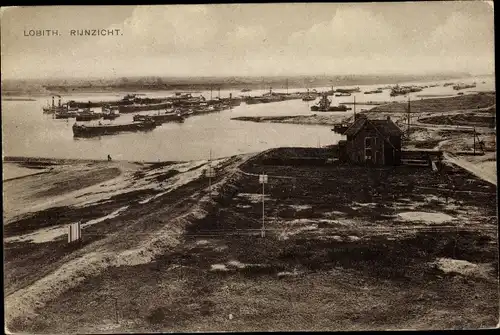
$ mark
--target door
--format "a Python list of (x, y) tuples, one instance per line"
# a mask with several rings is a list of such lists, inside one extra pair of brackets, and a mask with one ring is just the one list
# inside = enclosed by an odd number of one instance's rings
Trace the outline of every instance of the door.
[(373, 160), (373, 151), (372, 153), (373, 138), (371, 137), (365, 137), (365, 147), (364, 149), (365, 155), (364, 159), (366, 163), (371, 163)]
[(375, 156), (375, 161), (377, 165), (383, 165), (382, 156), (380, 151), (376, 151)]

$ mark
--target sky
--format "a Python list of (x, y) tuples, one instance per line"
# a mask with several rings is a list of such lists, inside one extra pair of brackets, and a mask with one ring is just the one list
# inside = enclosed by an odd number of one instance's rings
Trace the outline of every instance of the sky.
[[(444, 2), (424, 2), (354, 3), (201, 5), (109, 6), (96, 6), (4, 7), (1, 12), (1, 77), (11, 79), (79, 77), (164, 76), (248, 76), (302, 75), (423, 74), (442, 72), (467, 72), (473, 74), (494, 73), (494, 20), (492, 3), (480, 1), (448, 1)], [(120, 36), (69, 36), (72, 29), (120, 29)], [(58, 30), (61, 36), (24, 37), (25, 32), (38, 29)]]

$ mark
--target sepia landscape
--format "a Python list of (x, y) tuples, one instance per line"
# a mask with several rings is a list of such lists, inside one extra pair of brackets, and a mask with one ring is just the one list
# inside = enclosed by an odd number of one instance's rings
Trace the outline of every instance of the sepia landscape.
[[(254, 331), (444, 330), (496, 328), (500, 317), (496, 148), (496, 105), (492, 2), (444, 2), (391, 3), (102, 6), (2, 7), (2, 123), (4, 298), (6, 332), (46, 334), (91, 333)], [(92, 28), (121, 29), (123, 36), (70, 36), (66, 31)], [(57, 28), (58, 35), (37, 37), (23, 32)]]

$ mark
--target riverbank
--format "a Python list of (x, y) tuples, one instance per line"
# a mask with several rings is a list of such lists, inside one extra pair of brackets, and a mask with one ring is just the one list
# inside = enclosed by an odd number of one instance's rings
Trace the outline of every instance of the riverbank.
[(137, 77), (114, 79), (71, 79), (67, 78), (63, 80), (55, 79), (39, 80), (2, 80), (2, 96), (13, 96), (19, 94), (47, 94), (56, 93), (65, 94), (69, 93), (118, 92), (168, 90), (184, 90), (237, 89), (262, 89), (266, 90), (270, 87), (283, 88), (326, 87), (333, 85), (338, 86), (369, 85), (381, 85), (399, 82), (430, 81), (436, 81), (472, 78), (467, 73), (449, 73), (447, 74), (423, 75), (376, 75), (329, 76), (321, 75), (299, 76), (279, 76), (257, 77), (250, 76), (240, 77), (194, 77), (190, 78), (168, 77)]
[[(411, 113), (420, 117), (459, 111), (465, 112), (471, 110), (475, 112), (479, 111), (494, 114), (495, 97), (494, 93), (489, 93), (481, 92), (481, 93), (458, 96), (416, 100), (411, 102)], [(297, 124), (320, 125), (333, 125), (342, 122), (348, 122), (352, 121), (352, 113), (338, 112), (326, 112), (321, 114), (286, 116), (244, 116), (232, 118), (234, 120), (257, 122), (290, 123)], [(366, 111), (358, 111), (359, 114), (365, 114), (373, 117), (380, 118), (389, 116), (396, 120), (402, 120), (407, 117), (408, 102), (387, 102), (378, 104)], [(494, 125), (490, 117), (487, 126), (491, 127)], [(456, 124), (463, 125), (463, 123), (457, 123)], [(440, 123), (439, 120), (434, 123)]]
[[(204, 174), (208, 161), (144, 164), (128, 162), (75, 162), (56, 165), (44, 177), (31, 176), (5, 183), (6, 215), (4, 219), (6, 320), (9, 331), (38, 333), (160, 331), (238, 331), (279, 330), (454, 329), (490, 327), (496, 325), (498, 315), (496, 209), (495, 187), (452, 165), (444, 164), (437, 175), (426, 168), (397, 167), (378, 170), (337, 165), (323, 166), (268, 165), (271, 157), (319, 156), (322, 149), (271, 149), (260, 154), (236, 156), (212, 161), (215, 173), (210, 194), (208, 180)], [(257, 175), (263, 171), (270, 176), (266, 189), (266, 238), (261, 237), (261, 189)], [(82, 244), (66, 245), (66, 224), (82, 221)]]
[(340, 122), (346, 118), (346, 117), (344, 112), (326, 112), (323, 114), (303, 115), (287, 116), (249, 116), (235, 117), (230, 120), (244, 121), (259, 122), (286, 123), (293, 124), (316, 125), (323, 125), (332, 126)]

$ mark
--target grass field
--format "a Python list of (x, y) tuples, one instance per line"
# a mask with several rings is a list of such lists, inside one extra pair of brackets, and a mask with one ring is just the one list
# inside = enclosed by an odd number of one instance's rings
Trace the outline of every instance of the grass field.
[[(46, 289), (51, 298), (33, 307), (35, 311), (9, 320), (9, 330), (38, 333), (160, 331), (362, 330), (373, 329), (466, 329), (496, 326), (498, 319), (498, 247), (495, 187), (456, 167), (444, 164), (436, 174), (427, 168), (403, 167), (376, 169), (335, 165), (327, 166), (308, 166), (264, 165), (271, 157), (297, 155), (294, 149), (276, 149), (245, 161), (235, 158), (220, 163), (212, 198), (207, 193), (207, 179), (198, 174), (177, 189), (146, 202), (153, 194), (123, 193), (123, 200), (128, 199), (129, 207), (118, 216), (95, 224), (83, 231), (84, 245), (68, 248), (63, 238), (45, 243), (12, 242), (6, 244), (7, 298), (28, 299), (29, 288), (42, 287), (42, 281), (63, 268), (79, 280), (61, 290)], [(199, 171), (200, 162), (181, 169), (178, 165), (144, 166), (130, 172), (135, 184), (165, 176), (165, 186), (186, 174)], [(270, 176), (265, 191), (265, 238), (260, 237), (262, 222), (262, 188), (256, 175), (264, 171)], [(104, 214), (123, 205), (117, 198), (112, 198)], [(86, 261), (86, 272), (77, 272), (75, 261)], [(67, 215), (88, 215), (84, 208)], [(96, 212), (98, 207), (87, 207), (88, 212)], [(22, 286), (13, 278), (21, 278)]]

